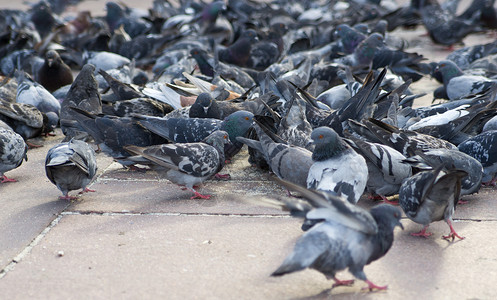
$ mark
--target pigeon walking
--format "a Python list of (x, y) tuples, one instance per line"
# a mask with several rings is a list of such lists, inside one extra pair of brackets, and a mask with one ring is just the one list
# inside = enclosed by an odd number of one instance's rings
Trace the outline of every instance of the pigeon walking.
[(183, 143), (156, 145), (147, 147), (129, 146), (123, 148), (133, 154), (139, 155), (150, 161), (166, 174), (165, 175), (170, 181), (179, 185), (183, 185), (195, 194), (191, 199), (198, 198), (209, 199), (211, 195), (203, 195), (196, 191), (195, 187), (216, 174), (223, 168), (225, 163), (224, 152), (224, 145), (230, 142), (227, 131), (217, 130), (204, 139), (202, 142), (194, 143)]
[(76, 196), (69, 196), (69, 191), (83, 189), (80, 193), (87, 192), (95, 192), (87, 188), (94, 178), (96, 174), (97, 168), (96, 156), (94, 150), (85, 142), (77, 140), (71, 140), (68, 142), (61, 143), (53, 147), (48, 151), (45, 162), (45, 169), (48, 179), (64, 194), (58, 198), (64, 200), (77, 200)]

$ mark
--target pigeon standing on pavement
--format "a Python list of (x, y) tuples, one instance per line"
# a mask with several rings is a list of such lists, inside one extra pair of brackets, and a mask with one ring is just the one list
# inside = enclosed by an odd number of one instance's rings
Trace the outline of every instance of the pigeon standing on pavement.
[(325, 220), (315, 225), (298, 239), (292, 251), (277, 270), (273, 272), (270, 276), (279, 276), (308, 268), (317, 270), (335, 281), (332, 287), (353, 284), (354, 280), (340, 280), (336, 277), (336, 273), (347, 268), (356, 278), (366, 282), (370, 291), (374, 289), (385, 290), (388, 286), (378, 286), (369, 280), (363, 270), (364, 266), (384, 256), (393, 244), (394, 236), (394, 228), (398, 226), (404, 229), (400, 221), (401, 212), (398, 208), (391, 205), (383, 204), (374, 207), (369, 211), (349, 203), (342, 198), (323, 192), (312, 191), (284, 181), (276, 180), (288, 188), (298, 192), (315, 208), (304, 212), (307, 219)]
[(224, 153), (224, 145), (230, 142), (227, 131), (217, 130), (204, 139), (202, 142), (194, 143), (181, 143), (156, 145), (147, 147), (129, 146), (123, 148), (133, 154), (139, 155), (150, 161), (161, 170), (165, 171), (165, 175), (170, 181), (179, 185), (183, 185), (195, 194), (191, 199), (198, 198), (209, 199), (211, 195), (203, 195), (195, 190), (195, 186), (201, 184), (206, 180), (218, 173), (224, 166), (225, 162)]
[(64, 194), (58, 198), (64, 200), (77, 200), (76, 196), (69, 196), (69, 191), (82, 189), (81, 193), (94, 191), (87, 188), (94, 178), (97, 170), (97, 165), (95, 151), (85, 142), (77, 140), (71, 140), (68, 142), (61, 143), (53, 147), (48, 151), (45, 162), (45, 169), (48, 179)]
[(423, 229), (417, 233), (410, 233), (414, 236), (428, 237), (433, 234), (427, 231), (428, 226), (435, 221), (445, 220), (449, 226), (450, 232), (447, 236), (443, 236), (444, 239), (456, 238), (464, 239), (455, 232), (452, 223), (452, 217), (459, 199), (461, 190), (461, 179), (469, 174), (461, 170), (454, 170), (442, 171), (443, 165), (431, 170), (420, 172), (409, 178), (404, 181), (399, 192), (399, 203), (408, 218), (415, 222), (424, 225)]
[(14, 182), (17, 180), (6, 177), (4, 173), (20, 166), (23, 160), (27, 160), (27, 154), (28, 147), (21, 136), (8, 128), (0, 127), (0, 183), (10, 182)]
[(315, 146), (312, 156), (314, 162), (309, 171), (307, 179), (307, 188), (333, 192), (343, 195), (350, 202), (354, 204), (358, 202), (365, 189), (368, 178), (368, 170), (365, 159), (354, 151), (350, 146), (344, 142), (333, 129), (326, 127), (320, 127), (313, 130), (311, 137), (311, 141)]
[(102, 113), (102, 103), (100, 95), (98, 91), (98, 84), (94, 76), (95, 66), (91, 64), (85, 64), (71, 86), (61, 106), (60, 123), (62, 131), (66, 136), (66, 140), (69, 140), (74, 137), (81, 139), (87, 136), (83, 129), (79, 126), (74, 116), (74, 111), (69, 107), (76, 107), (84, 110), (90, 113), (97, 114)]
[(49, 50), (45, 55), (45, 60), (43, 65), (38, 71), (36, 78), (39, 83), (46, 89), (50, 92), (53, 92), (61, 87), (67, 85), (72, 84), (73, 80), (73, 76), (70, 67), (66, 64), (64, 62), (59, 55), (55, 50)]

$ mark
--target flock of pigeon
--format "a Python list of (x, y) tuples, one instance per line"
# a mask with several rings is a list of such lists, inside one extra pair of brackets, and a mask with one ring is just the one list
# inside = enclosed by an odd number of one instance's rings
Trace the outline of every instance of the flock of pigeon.
[[(194, 198), (210, 198), (199, 193), (194, 187), (213, 177), (229, 179), (229, 174), (220, 174), (223, 168), (246, 144), (249, 148), (249, 161), (253, 166), (271, 171), (276, 181), (303, 198), (286, 197), (277, 200), (295, 216), (304, 218), (303, 235), (297, 242), (293, 251), (272, 275), (277, 276), (307, 268), (316, 269), (335, 281), (334, 286), (352, 284), (352, 280), (339, 280), (334, 274), (347, 268), (357, 279), (364, 280), (370, 289), (387, 289), (368, 280), (362, 268), (386, 254), (393, 242), (395, 226), (400, 226), (401, 208), (407, 217), (424, 227), (417, 235), (427, 237), (430, 223), (444, 219), (451, 229), (446, 239), (464, 239), (453, 229), (452, 216), (462, 196), (478, 192), (482, 184), (494, 185), (497, 177), (497, 85), (494, 77), (497, 71), (497, 42), (461, 48), (449, 52), (446, 60), (431, 63), (421, 55), (407, 51), (405, 41), (388, 33), (396, 28), (424, 26), (433, 42), (451, 48), (469, 34), (497, 28), (494, 0), (474, 0), (462, 14), (456, 14), (458, 1), (412, 0), (406, 7), (389, 0), (317, 1), (278, 0), (262, 2), (236, 0), (203, 2), (155, 0), (148, 12), (108, 1), (105, 17), (94, 17), (87, 11), (64, 17), (65, 7), (78, 1), (43, 1), (34, 4), (28, 11), (0, 10), (0, 69), (3, 75), (0, 90), (0, 172), (2, 183), (13, 181), (4, 174), (19, 166), (29, 154), (28, 148), (39, 146), (27, 142), (33, 137), (50, 134), (59, 125), (65, 137), (63, 142), (48, 150), (45, 163), (46, 175), (62, 192), (61, 199), (76, 199), (68, 192), (79, 189), (86, 193), (97, 171), (96, 157), (93, 144), (127, 168), (139, 171), (145, 167), (164, 173), (169, 180), (192, 191)], [(408, 85), (427, 76), (435, 77), (442, 85), (432, 93), (436, 99), (446, 99), (435, 105), (413, 108), (413, 101), (420, 96), (412, 93)], [(365, 192), (385, 202), (368, 211), (355, 205)], [(388, 198), (398, 194), (398, 204)]]

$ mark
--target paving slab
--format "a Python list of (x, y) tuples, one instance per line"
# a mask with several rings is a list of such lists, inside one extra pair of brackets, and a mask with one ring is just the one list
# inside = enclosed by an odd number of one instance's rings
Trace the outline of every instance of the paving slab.
[[(0, 184), (0, 206), (3, 210), (0, 214), (0, 227), (3, 231), (0, 235), (0, 265), (1, 269), (11, 262), (13, 257), (22, 251), (44, 228), (48, 226), (59, 213), (71, 203), (57, 199), (62, 194), (48, 179), (45, 174), (44, 165), (46, 153), (51, 147), (60, 142), (63, 136), (58, 129), (58, 135), (53, 137), (34, 139), (33, 142), (43, 145), (43, 147), (30, 149), (28, 153), (28, 161), (24, 161), (20, 167), (7, 173), (8, 177), (18, 179), (17, 183), (10, 183)], [(98, 164), (101, 172), (113, 161), (104, 155), (98, 155)]]
[[(495, 230), (496, 222), (458, 222), (454, 225), (467, 239), (450, 244), (439, 237), (449, 229), (443, 222), (432, 224), (434, 236), (427, 239), (409, 236), (409, 232), (420, 229), (409, 221), (403, 220), (406, 231), (396, 230), (396, 238), (393, 248), (385, 257), (365, 268), (368, 278), (378, 284), (390, 284), (387, 292), (366, 293), (361, 290), (366, 284), (359, 281), (352, 286), (330, 289), (332, 282), (316, 271), (307, 270), (277, 278), (269, 277), (290, 251), (297, 237), (301, 235), (300, 222), (293, 218), (206, 216), (115, 215), (76, 215), (66, 214), (22, 261), (0, 281), (0, 288), (5, 299), (24, 299), (32, 297), (40, 299), (116, 299), (158, 299), (306, 299), (330, 297), (340, 299), (357, 298), (376, 299), (489, 299), (495, 296), (495, 283), (497, 279), (497, 260), (494, 254), (494, 244), (488, 242), (487, 232)], [(342, 272), (338, 276), (345, 279), (352, 278), (348, 272)]]

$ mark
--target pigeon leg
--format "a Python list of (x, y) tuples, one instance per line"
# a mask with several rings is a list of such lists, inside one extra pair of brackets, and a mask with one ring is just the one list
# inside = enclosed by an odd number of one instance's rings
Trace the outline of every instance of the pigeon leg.
[(130, 165), (129, 168), (130, 171), (133, 171), (145, 173), (148, 170), (145, 168), (141, 168), (135, 165)]
[(466, 238), (458, 235), (455, 231), (450, 220), (446, 220), (447, 224), (448, 224), (451, 231), (450, 232), (447, 236), (443, 236), (443, 238), (449, 240), (451, 237), (453, 242), (455, 238), (456, 237), (462, 240), (462, 239)]
[(383, 200), (383, 197), (379, 195), (371, 194), (368, 196), (368, 199), (373, 200)]
[(427, 231), (428, 225), (424, 227), (420, 232), (416, 233), (411, 233), (411, 236), (420, 236), (426, 238), (427, 238), (433, 234), (434, 233), (428, 232)]
[(495, 186), (497, 181), (497, 177), (493, 177), (495, 178), (492, 178), (492, 180), (487, 182), (482, 182), (482, 185), (485, 186)]
[(463, 205), (469, 203), (469, 201), (460, 199), (457, 203), (459, 205)]
[(392, 200), (386, 199), (388, 198), (383, 195), (380, 195), (381, 198), (384, 203), (392, 205), (399, 206), (399, 201), (397, 200)]
[(78, 193), (81, 194), (89, 192), (96, 192), (96, 190), (94, 190), (90, 189), (86, 187), (80, 192)]
[(335, 277), (333, 277), (333, 279), (335, 282), (332, 286), (332, 288), (334, 288), (338, 286), (349, 286), (353, 284), (354, 282), (354, 280), (340, 280)]
[(71, 200), (76, 200), (79, 198), (75, 196), (69, 196), (67, 192), (64, 196), (59, 196), (59, 200), (68, 200), (73, 201)]
[(26, 140), (26, 144), (27, 144), (29, 149), (38, 148), (43, 147), (43, 145), (35, 144), (31, 142), (27, 141)]
[(203, 195), (196, 191), (195, 189), (191, 188), (192, 189), (188, 188), (195, 194), (189, 199), (210, 199), (211, 195)]
[(8, 178), (8, 177), (4, 175), (0, 177), (1, 180), (0, 183), (14, 182), (18, 182), (17, 181), (16, 179)]
[(380, 286), (376, 285), (370, 281), (369, 280), (365, 280), (365, 281), (368, 285), (368, 287), (363, 289), (368, 289), (369, 291), (373, 291), (374, 289), (381, 290), (386, 290), (388, 286), (384, 285), (386, 286)]
[(218, 173), (214, 175), (215, 178), (221, 180), (226, 180), (230, 179), (230, 174), (222, 174)]

